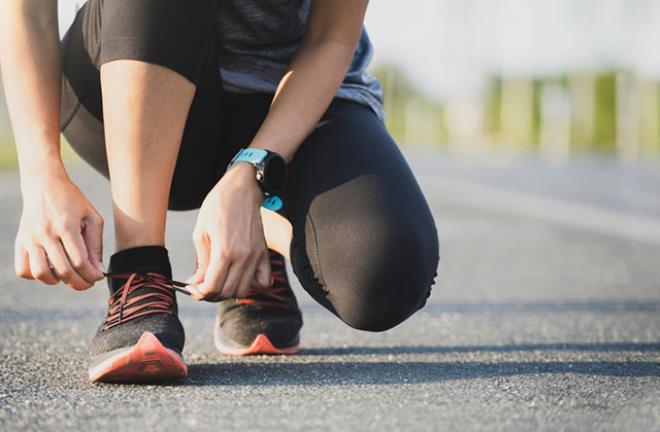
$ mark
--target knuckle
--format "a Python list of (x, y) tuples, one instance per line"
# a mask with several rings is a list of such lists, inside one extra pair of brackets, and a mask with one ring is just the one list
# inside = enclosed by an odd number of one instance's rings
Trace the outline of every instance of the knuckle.
[(219, 251), (219, 255), (220, 259), (226, 260), (231, 259), (234, 257), (234, 251), (227, 248), (221, 248)]
[(51, 225), (43, 224), (35, 227), (32, 231), (31, 235), (31, 239), (33, 243), (37, 243), (51, 235), (52, 230), (50, 226)]
[(245, 259), (249, 257), (251, 252), (249, 248), (239, 247), (241, 248), (236, 248), (235, 253), (235, 257), (238, 259)]
[(65, 231), (69, 228), (70, 224), (70, 223), (67, 218), (63, 217), (59, 217), (55, 219), (54, 219), (52, 223), (52, 228), (57, 232), (61, 232)]
[(67, 280), (72, 278), (73, 274), (73, 270), (70, 268), (65, 268), (67, 269), (62, 269), (62, 270), (58, 272), (63, 279)]
[(70, 261), (73, 267), (74, 268), (78, 270), (83, 268), (85, 266), (86, 262), (83, 258), (78, 256), (73, 256)]

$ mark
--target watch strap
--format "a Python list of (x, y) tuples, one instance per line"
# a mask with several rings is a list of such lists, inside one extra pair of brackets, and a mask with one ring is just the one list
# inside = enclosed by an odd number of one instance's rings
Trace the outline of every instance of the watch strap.
[(228, 165), (228, 168), (235, 163), (240, 162), (247, 162), (252, 164), (256, 166), (260, 163), (267, 157), (269, 153), (267, 150), (256, 148), (243, 148), (233, 158)]
[(280, 210), (283, 206), (283, 202), (281, 198), (277, 195), (270, 195), (265, 197), (262, 203), (262, 206), (267, 209), (272, 211), (276, 211)]
[[(256, 166), (262, 163), (264, 159), (268, 156), (269, 152), (268, 150), (255, 148), (242, 148), (233, 158), (228, 164), (227, 169), (237, 162), (246, 162)], [(283, 207), (283, 200), (277, 195), (272, 195), (265, 192), (265, 196), (262, 202), (262, 206), (268, 210), (277, 211)]]

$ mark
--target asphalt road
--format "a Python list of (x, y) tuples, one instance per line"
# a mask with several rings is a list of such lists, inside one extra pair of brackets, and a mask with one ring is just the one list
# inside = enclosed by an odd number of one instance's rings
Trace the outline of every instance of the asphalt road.
[[(86, 380), (87, 343), (103, 317), (107, 291), (101, 284), (86, 293), (75, 293), (62, 286), (48, 287), (14, 277), (12, 247), (21, 207), (16, 174), (0, 175), (0, 430), (200, 430), (548, 430), (660, 430), (660, 171), (657, 166), (622, 165), (589, 159), (561, 166), (534, 161), (484, 161), (416, 154), (408, 156), (437, 217), (442, 253), (439, 278), (427, 307), (401, 326), (384, 333), (359, 332), (346, 327), (297, 289), (304, 313), (303, 350), (297, 357), (233, 359), (216, 355), (211, 341), (214, 306), (181, 299), (181, 313), (188, 339), (184, 354), (190, 365), (190, 377), (178, 384), (154, 386), (90, 385)], [(176, 278), (186, 278), (194, 263), (190, 236), (196, 212), (172, 212), (168, 224), (168, 243)], [(109, 185), (98, 175), (78, 166), (71, 175), (106, 217), (106, 260), (112, 250)]]

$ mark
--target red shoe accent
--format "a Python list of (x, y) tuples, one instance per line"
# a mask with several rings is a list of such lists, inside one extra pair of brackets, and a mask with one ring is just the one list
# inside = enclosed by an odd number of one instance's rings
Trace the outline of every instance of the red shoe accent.
[(275, 347), (265, 334), (258, 334), (250, 346), (246, 347), (236, 345), (226, 338), (222, 332), (218, 316), (217, 315), (215, 324), (214, 337), (215, 345), (219, 352), (226, 355), (242, 356), (255, 355), (291, 355), (296, 354), (299, 350), (299, 340), (293, 345), (288, 347), (280, 348)]
[(155, 335), (149, 332), (144, 332), (136, 345), (120, 350), (115, 354), (88, 369), (90, 382), (153, 382), (166, 381), (187, 376), (188, 372), (187, 367), (179, 353), (164, 346)]
[(216, 344), (219, 351), (224, 354), (241, 356), (256, 355), (291, 355), (296, 354), (299, 350), (299, 343), (289, 347), (283, 348), (276, 348), (265, 334), (259, 334), (248, 348), (241, 348), (233, 347), (222, 344)]

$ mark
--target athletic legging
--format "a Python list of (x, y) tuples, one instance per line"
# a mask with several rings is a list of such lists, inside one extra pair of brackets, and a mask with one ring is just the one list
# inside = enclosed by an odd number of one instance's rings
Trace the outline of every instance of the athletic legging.
[[(288, 185), (282, 195), (284, 206), (279, 212), (292, 223), (294, 236), (289, 250), (293, 269), (304, 289), (318, 302), (353, 328), (380, 332), (399, 324), (424, 305), (433, 285), (439, 258), (437, 230), (427, 203), (412, 173), (397, 146), (379, 119), (369, 108), (350, 101), (335, 98), (312, 133), (304, 140), (289, 165)], [(223, 174), (229, 161), (240, 148), (248, 146), (266, 116), (273, 95), (222, 92), (218, 63), (217, 1), (157, 0), (90, 0), (79, 12), (62, 43), (63, 60), (62, 131), (76, 152), (100, 173), (109, 178), (104, 138), (99, 65), (115, 59), (134, 59), (161, 65), (177, 72), (196, 85), (196, 91), (188, 117), (171, 185), (168, 208), (173, 211), (198, 208), (206, 195)]]

